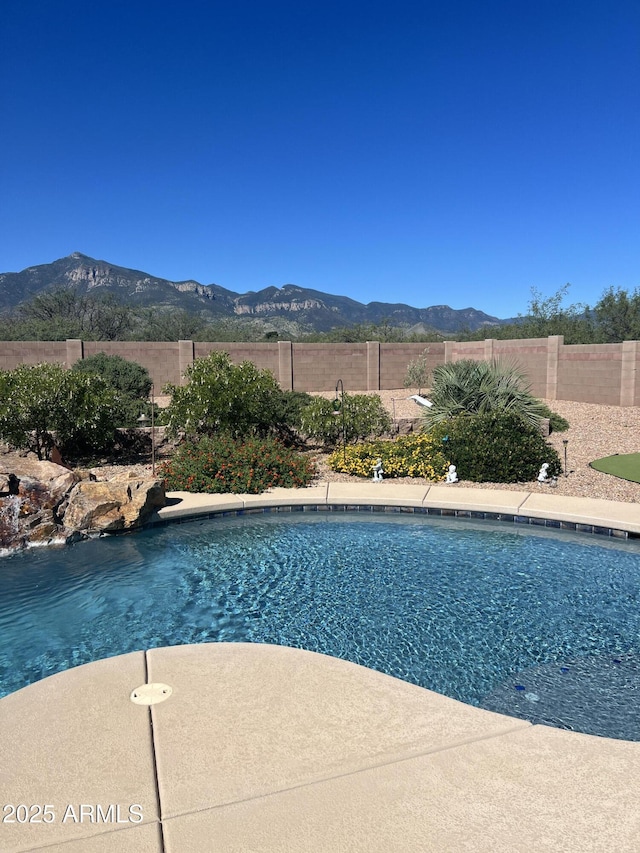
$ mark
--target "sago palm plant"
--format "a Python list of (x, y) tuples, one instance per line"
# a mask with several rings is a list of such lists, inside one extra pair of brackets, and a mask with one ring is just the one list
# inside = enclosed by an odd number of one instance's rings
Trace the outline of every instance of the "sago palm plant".
[(497, 361), (475, 361), (467, 359), (440, 365), (433, 370), (430, 398), (434, 406), (424, 411), (425, 427), (463, 414), (483, 414), (500, 411), (516, 414), (528, 423), (537, 426), (545, 413), (545, 405), (531, 394), (529, 382), (515, 365)]

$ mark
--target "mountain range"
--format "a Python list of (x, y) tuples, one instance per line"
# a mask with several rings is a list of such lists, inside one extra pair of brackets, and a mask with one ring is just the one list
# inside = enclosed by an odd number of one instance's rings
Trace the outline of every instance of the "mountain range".
[(44, 291), (60, 288), (72, 288), (83, 294), (111, 294), (121, 303), (160, 310), (182, 309), (209, 319), (235, 318), (259, 322), (266, 328), (298, 334), (327, 331), (337, 327), (386, 322), (420, 334), (431, 331), (449, 334), (464, 329), (474, 330), (486, 325), (500, 325), (506, 322), (473, 308), (457, 310), (445, 305), (417, 308), (401, 303), (372, 302), (364, 304), (344, 296), (337, 296), (292, 284), (239, 294), (215, 284), (204, 285), (192, 280), (173, 282), (76, 252), (52, 263), (30, 267), (20, 272), (0, 273), (0, 312), (8, 312)]

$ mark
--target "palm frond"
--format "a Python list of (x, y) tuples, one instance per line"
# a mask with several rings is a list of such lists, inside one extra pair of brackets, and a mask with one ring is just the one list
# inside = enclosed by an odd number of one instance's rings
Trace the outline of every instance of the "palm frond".
[(515, 414), (536, 427), (545, 413), (545, 405), (531, 394), (530, 385), (517, 365), (502, 361), (475, 361), (467, 359), (440, 365), (434, 369), (430, 398), (434, 406), (423, 413), (426, 428), (431, 425), (462, 414), (483, 414), (495, 411), (503, 411)]

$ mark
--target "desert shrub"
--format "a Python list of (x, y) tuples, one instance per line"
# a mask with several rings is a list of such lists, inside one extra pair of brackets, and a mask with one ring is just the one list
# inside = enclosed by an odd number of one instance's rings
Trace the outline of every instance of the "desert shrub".
[(523, 375), (515, 366), (498, 362), (473, 361), (468, 359), (439, 365), (433, 370), (430, 398), (434, 406), (423, 411), (426, 430), (433, 424), (464, 414), (485, 414), (491, 412), (506, 412), (518, 415), (532, 425), (538, 425), (544, 413), (544, 404), (531, 394), (529, 385)]
[(428, 384), (430, 372), (427, 363), (427, 356), (430, 348), (426, 348), (420, 356), (409, 362), (404, 380), (404, 387), (417, 387), (419, 395), (422, 388)]
[(224, 493), (259, 493), (271, 487), (299, 487), (307, 485), (315, 474), (314, 466), (309, 458), (284, 445), (274, 437), (252, 437), (244, 441), (235, 439), (226, 433), (186, 442), (179, 447), (172, 460), (160, 466), (160, 474), (166, 478), (168, 489), (193, 492)]
[(281, 391), (279, 403), (279, 416), (283, 422), (296, 429), (300, 426), (302, 411), (314, 400), (313, 396), (305, 392), (297, 391)]
[(545, 404), (543, 404), (543, 412), (542, 417), (549, 419), (550, 432), (562, 432), (568, 430), (570, 426), (569, 422), (564, 417), (553, 411)]
[(146, 399), (149, 395), (153, 384), (148, 370), (140, 364), (126, 359), (118, 355), (109, 355), (104, 352), (100, 352), (75, 363), (72, 368), (73, 372), (92, 373), (101, 376), (113, 388), (131, 397), (138, 399)]
[(137, 419), (143, 413), (150, 417), (150, 406), (148, 399), (152, 386), (152, 381), (148, 370), (140, 364), (125, 359), (117, 355), (111, 355), (101, 352), (73, 364), (72, 371), (77, 373), (98, 375), (104, 379), (111, 388), (117, 392), (117, 402), (115, 406), (115, 414), (118, 427), (137, 427)]
[(170, 433), (174, 434), (182, 430), (189, 436), (227, 432), (235, 436), (252, 434), (265, 435), (277, 426), (279, 419), (279, 408), (282, 392), (271, 371), (258, 369), (251, 361), (245, 361), (238, 365), (233, 365), (228, 353), (214, 350), (207, 357), (196, 359), (186, 372), (188, 383), (183, 386), (167, 385), (165, 389), (173, 397), (165, 412), (165, 417)]
[(288, 443), (300, 443), (299, 435), (302, 424), (302, 413), (314, 398), (305, 392), (295, 391), (281, 391), (275, 402), (276, 422), (274, 426), (275, 433), (283, 440)]
[(23, 365), (0, 374), (0, 438), (17, 447), (34, 451), (40, 459), (48, 459), (55, 442), (68, 458), (86, 451), (100, 451), (112, 447), (115, 433), (117, 395), (100, 376), (69, 371), (56, 364)]
[(377, 441), (348, 446), (343, 453), (342, 448), (335, 450), (328, 459), (329, 466), (332, 470), (357, 476), (371, 478), (373, 467), (378, 458), (382, 459), (384, 478), (403, 477), (420, 477), (435, 481), (443, 479), (450, 464), (441, 441), (428, 433), (400, 437), (393, 441)]
[(519, 416), (508, 412), (491, 412), (486, 414), (462, 415), (435, 425), (429, 434), (443, 445), (444, 452), (456, 466), (460, 479), (478, 482), (527, 482), (535, 480), (543, 463), (549, 463), (549, 476), (558, 476), (562, 468), (557, 452), (542, 437), (537, 427), (527, 423)]
[[(344, 393), (344, 401), (340, 400), (340, 406), (344, 405), (344, 423), (346, 442), (353, 442), (373, 436), (379, 436), (391, 429), (391, 419), (378, 395), (351, 395)], [(334, 402), (321, 397), (313, 397), (311, 402), (301, 411), (301, 430), (306, 436), (321, 441), (326, 447), (333, 447), (342, 440), (343, 422), (342, 408), (334, 415)]]

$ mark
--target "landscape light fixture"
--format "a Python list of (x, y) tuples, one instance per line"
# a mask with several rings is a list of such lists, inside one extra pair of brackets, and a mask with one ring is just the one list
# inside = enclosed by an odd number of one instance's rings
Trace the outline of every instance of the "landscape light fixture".
[(564, 453), (564, 474), (565, 478), (568, 477), (567, 456), (567, 451), (568, 439), (564, 438), (566, 439), (563, 439)]
[(342, 415), (342, 431), (343, 453), (343, 463), (346, 463), (346, 425), (345, 420), (344, 391), (344, 387), (342, 379), (338, 379), (336, 383), (335, 392), (335, 399), (333, 405), (333, 414), (337, 416)]

